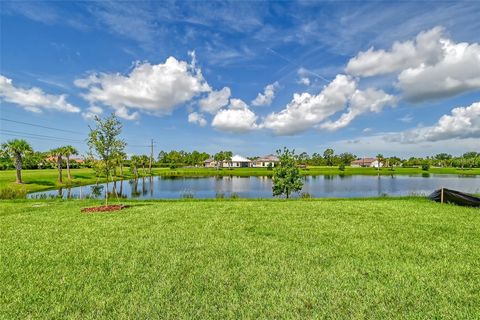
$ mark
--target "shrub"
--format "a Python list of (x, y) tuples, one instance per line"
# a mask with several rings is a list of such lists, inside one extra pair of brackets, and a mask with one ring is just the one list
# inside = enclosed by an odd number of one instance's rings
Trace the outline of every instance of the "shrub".
[(26, 190), (24, 188), (20, 189), (14, 188), (8, 186), (1, 189), (0, 190), (0, 199), (11, 199), (26, 198), (26, 194), (27, 194)]
[(232, 193), (231, 194), (230, 198), (232, 199), (236, 199), (240, 198), (239, 194), (234, 192)]
[(300, 198), (304, 199), (308, 199), (312, 198), (311, 194), (307, 192), (304, 192), (300, 194)]
[(424, 163), (423, 165), (422, 163), (422, 170), (424, 171), (428, 171), (430, 169), (430, 165), (428, 163)]
[(344, 164), (340, 164), (339, 166), (339, 170), (342, 171), (346, 170), (345, 169), (345, 165)]
[(217, 192), (215, 197), (218, 199), (223, 199), (225, 196), (226, 195), (222, 192)]

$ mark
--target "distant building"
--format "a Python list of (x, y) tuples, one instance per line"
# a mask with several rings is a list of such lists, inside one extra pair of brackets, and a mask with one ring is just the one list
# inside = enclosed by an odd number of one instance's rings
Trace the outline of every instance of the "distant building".
[(245, 167), (251, 167), (251, 160), (239, 155), (234, 155), (231, 159), (231, 161), (225, 161), (223, 165), (223, 167), (232, 167), (236, 168)]
[(279, 158), (275, 155), (271, 154), (269, 155), (263, 156), (256, 159), (252, 161), (252, 167), (261, 168), (266, 168), (270, 166), (272, 167), (276, 166), (279, 162)]
[(356, 160), (355, 160), (351, 162), (351, 166), (354, 167), (373, 167), (377, 168), (379, 167), (383, 167), (383, 163), (378, 161), (376, 158), (364, 158)]
[[(230, 161), (223, 161), (222, 167), (225, 168), (238, 168), (251, 167), (251, 160), (239, 155), (234, 155), (231, 159)], [(213, 168), (218, 166), (218, 163), (212, 158), (210, 158), (204, 161), (204, 167), (208, 167)]]
[(213, 158), (210, 158), (206, 159), (203, 163), (205, 168), (206, 167), (216, 167), (217, 163), (216, 162)]

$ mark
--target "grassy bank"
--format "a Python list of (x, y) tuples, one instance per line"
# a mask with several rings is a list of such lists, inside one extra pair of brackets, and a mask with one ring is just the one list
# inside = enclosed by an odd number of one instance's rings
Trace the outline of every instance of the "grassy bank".
[(0, 201), (0, 319), (49, 318), (97, 319), (158, 318), (180, 319), (187, 318), (328, 318), (423, 319), (430, 318), (472, 319), (477, 317), (480, 306), (480, 228), (480, 210), (438, 204), (418, 199), (379, 199), (375, 200), (255, 201), (184, 201), (130, 202), (131, 207), (121, 212), (102, 214), (81, 214), (80, 208), (95, 203), (76, 201)]
[[(95, 183), (97, 180), (92, 169), (72, 169), (72, 181), (68, 181), (65, 170), (64, 173), (64, 183), (60, 185), (57, 181), (59, 172), (55, 169), (31, 170), (23, 170), (22, 173), (24, 184), (20, 185), (15, 184), (15, 170), (0, 171), (0, 189), (7, 187), (15, 189), (21, 189), (27, 192), (39, 191), (61, 187), (86, 185)], [(423, 171), (419, 168), (396, 168), (392, 170), (385, 168), (378, 170), (374, 168), (358, 168), (346, 167), (345, 171), (341, 171), (336, 167), (311, 167), (301, 170), (303, 175), (336, 175), (340, 174), (347, 175), (387, 175), (426, 174), (430, 173), (437, 174), (451, 174), (480, 175), (480, 168), (462, 170), (453, 168), (431, 168), (428, 172)], [(159, 168), (153, 170), (154, 175), (167, 176), (226, 176), (230, 175), (243, 176), (259, 176), (272, 175), (273, 171), (262, 168), (250, 168), (228, 169), (217, 170), (213, 168), (181, 168), (177, 169)], [(124, 178), (131, 178), (128, 168), (125, 172)], [(103, 183), (104, 179), (101, 178), (98, 180)]]

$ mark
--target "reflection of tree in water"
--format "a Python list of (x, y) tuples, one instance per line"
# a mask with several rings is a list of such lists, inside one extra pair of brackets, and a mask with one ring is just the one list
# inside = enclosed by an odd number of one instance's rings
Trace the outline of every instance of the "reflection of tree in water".
[(153, 176), (150, 176), (149, 180), (149, 184), (150, 196), (153, 197)]
[(136, 198), (140, 196), (140, 193), (138, 191), (138, 179), (132, 179), (134, 180), (130, 180), (129, 183), (131, 186), (131, 196), (132, 198)]
[(145, 177), (142, 177), (142, 195), (147, 195), (148, 191), (145, 185)]
[[(115, 180), (114, 183), (112, 192), (109, 192), (109, 197), (116, 198), (116, 197), (121, 198), (127, 198), (127, 196), (123, 194), (123, 180), (117, 181)], [(118, 181), (119, 187), (120, 188), (117, 188), (117, 183)]]
[(91, 191), (90, 193), (91, 197), (95, 198), (99, 198), (102, 195), (104, 187), (103, 185), (95, 185), (90, 187)]
[(63, 196), (63, 188), (59, 188), (58, 191), (58, 195), (57, 196), (58, 198), (62, 198)]

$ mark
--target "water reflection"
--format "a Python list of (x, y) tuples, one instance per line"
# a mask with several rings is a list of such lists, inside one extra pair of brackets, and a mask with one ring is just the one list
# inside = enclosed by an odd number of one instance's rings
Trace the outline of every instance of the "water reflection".
[[(102, 184), (72, 188), (64, 188), (43, 192), (32, 193), (28, 197), (35, 198), (56, 197), (79, 198), (103, 198), (107, 189), (109, 197), (144, 199), (175, 198), (204, 198), (227, 197), (254, 198), (272, 198), (272, 182), (271, 177), (244, 177), (226, 176), (222, 177), (150, 177), (114, 182), (108, 185)], [(438, 175), (429, 174), (425, 175), (397, 176), (391, 175), (383, 176), (379, 175), (371, 176), (339, 175), (309, 176), (303, 177), (304, 185), (302, 192), (307, 193), (314, 197), (366, 197), (390, 195), (409, 195), (430, 194), (433, 190), (443, 187), (460, 190), (472, 193), (480, 193), (480, 176)]]

